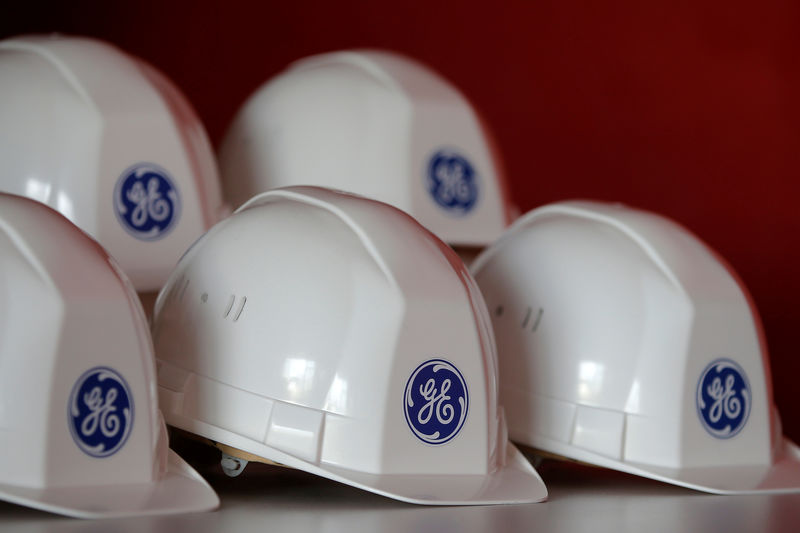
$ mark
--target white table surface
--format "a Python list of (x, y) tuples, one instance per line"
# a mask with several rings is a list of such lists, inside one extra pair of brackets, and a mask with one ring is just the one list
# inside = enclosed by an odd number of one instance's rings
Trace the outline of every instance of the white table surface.
[(53, 531), (124, 532), (270, 532), (274, 531), (367, 533), (377, 531), (455, 533), (478, 531), (514, 532), (670, 532), (800, 532), (800, 495), (765, 495), (723, 496), (709, 495), (617, 472), (550, 460), (537, 468), (548, 486), (551, 498), (545, 503), (522, 505), (462, 507), (430, 507), (405, 504), (298, 471), (251, 463), (239, 478), (229, 478), (222, 473), (211, 450), (191, 448), (182, 451), (217, 490), (222, 502), (219, 511), (162, 517), (90, 521), (65, 518), (0, 501), (0, 532), (49, 532)]

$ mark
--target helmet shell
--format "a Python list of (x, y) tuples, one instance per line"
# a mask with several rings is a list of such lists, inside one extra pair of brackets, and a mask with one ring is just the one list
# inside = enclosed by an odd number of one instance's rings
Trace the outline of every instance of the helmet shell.
[[(0, 448), (0, 495), (2, 499), (68, 515), (91, 518), (145, 514), (160, 514), (211, 509), (219, 505), (216, 496), (204, 481), (168, 449), (166, 430), (156, 402), (155, 371), (152, 344), (143, 312), (133, 287), (112, 258), (94, 241), (59, 214), (36, 201), (0, 193), (0, 369)], [(183, 490), (182, 494), (164, 495), (174, 490)], [(151, 501), (155, 493), (163, 499)]]
[[(314, 187), (278, 189), (256, 197), (201, 238), (182, 259), (157, 300), (153, 331), (158, 358), (161, 401), (169, 424), (254, 455), (396, 498), (419, 503), (466, 503), (533, 500), (544, 498), (544, 488), (532, 468), (508, 445), (497, 398), (496, 355), (486, 310), (473, 280), (453, 251), (402, 212), (380, 202)], [(512, 473), (515, 479), (499, 489), (487, 488), (487, 480)]]
[(623, 206), (593, 202), (563, 202), (539, 208), (522, 217), (473, 264), (472, 270), (489, 306), (500, 355), (501, 400), (507, 408), (511, 439), (552, 453), (715, 492), (800, 489), (800, 469), (773, 487), (764, 482), (771, 468), (786, 452), (773, 404), (768, 360), (758, 315), (738, 277), (716, 253), (683, 227), (663, 217)]
[(505, 181), (497, 153), (492, 149), (490, 136), (470, 103), (453, 85), (422, 64), (397, 54), (366, 49), (323, 54), (300, 60), (257, 90), (240, 109), (220, 147), (220, 163), (226, 200), (237, 207), (256, 194), (274, 188), (296, 185), (314, 185), (349, 191), (391, 204), (408, 213), (450, 245), (483, 246), (495, 239), (512, 219)]
[(0, 159), (4, 163), (0, 173), (0, 190), (32, 198), (53, 207), (101, 243), (116, 257), (139, 291), (159, 290), (175, 262), (189, 245), (224, 214), (214, 157), (204, 129), (185, 97), (158, 70), (108, 44), (87, 38), (52, 36), (26, 36), (0, 41)]

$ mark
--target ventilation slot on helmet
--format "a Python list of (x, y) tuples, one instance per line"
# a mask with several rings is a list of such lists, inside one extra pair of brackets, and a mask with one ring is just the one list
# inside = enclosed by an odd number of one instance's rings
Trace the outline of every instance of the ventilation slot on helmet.
[(539, 308), (535, 316), (532, 316), (532, 307), (528, 306), (527, 309), (526, 314), (521, 327), (525, 330), (533, 317), (533, 323), (531, 328), (531, 332), (535, 333), (540, 323), (543, 313), (543, 308)]
[(233, 322), (237, 322), (242, 314), (248, 297), (244, 296), (240, 299), (238, 304), (236, 304), (236, 295), (231, 295), (226, 305), (225, 312), (224, 310), (223, 318), (227, 318), (231, 315)]

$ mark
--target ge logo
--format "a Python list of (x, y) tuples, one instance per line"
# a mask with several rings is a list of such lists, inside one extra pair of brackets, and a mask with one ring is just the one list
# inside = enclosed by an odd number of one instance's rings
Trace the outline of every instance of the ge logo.
[(433, 155), (429, 162), (427, 174), (427, 187), (432, 198), (439, 206), (454, 214), (465, 214), (473, 208), (478, 198), (477, 174), (467, 159), (453, 151), (441, 150)]
[(93, 457), (104, 457), (112, 455), (124, 445), (132, 428), (134, 411), (133, 398), (125, 380), (115, 371), (106, 367), (95, 367), (82, 375), (73, 387), (69, 401), (68, 415), (69, 425), (73, 438), (82, 451)]
[(718, 359), (708, 365), (700, 377), (697, 388), (697, 407), (700, 420), (707, 431), (716, 438), (730, 438), (737, 434), (744, 426), (748, 418), (751, 406), (751, 392), (744, 372), (738, 364), (728, 359)]
[(168, 174), (164, 169), (152, 164), (138, 164), (125, 171), (118, 180), (114, 192), (114, 206), (118, 219), (128, 233), (141, 240), (156, 240), (167, 234), (178, 220), (180, 208), (179, 194)]
[(463, 426), (468, 410), (468, 391), (463, 377), (456, 367), (443, 359), (431, 359), (417, 367), (407, 382), (404, 397), (404, 407), (406, 420), (413, 433), (424, 442), (435, 445), (444, 444), (456, 436)]

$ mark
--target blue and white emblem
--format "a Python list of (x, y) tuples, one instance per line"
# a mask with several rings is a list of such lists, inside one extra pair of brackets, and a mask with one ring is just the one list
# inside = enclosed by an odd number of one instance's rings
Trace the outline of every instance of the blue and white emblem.
[(118, 451), (125, 443), (131, 431), (134, 412), (133, 397), (124, 378), (113, 369), (105, 367), (95, 367), (82, 375), (73, 387), (69, 401), (68, 416), (69, 426), (74, 440), (81, 450), (92, 457), (107, 457)]
[(698, 414), (705, 429), (713, 436), (719, 438), (730, 438), (737, 434), (744, 426), (748, 418), (751, 407), (751, 391), (745, 374), (742, 368), (732, 360), (724, 359), (717, 359), (707, 366), (698, 381), (696, 397)]
[(142, 240), (156, 240), (167, 234), (177, 222), (180, 215), (180, 201), (178, 191), (166, 170), (150, 163), (141, 163), (126, 170), (117, 181), (114, 193), (114, 210), (122, 226), (133, 236)]
[(431, 157), (427, 171), (427, 188), (430, 195), (437, 204), (448, 212), (459, 215), (467, 214), (475, 205), (478, 199), (478, 177), (473, 167), (465, 157), (451, 150), (439, 150)]
[(456, 436), (463, 426), (468, 410), (468, 392), (464, 378), (455, 366), (449, 362), (441, 359), (431, 359), (418, 366), (407, 381), (404, 397), (404, 409), (407, 422), (413, 433), (424, 442), (435, 445), (444, 444)]

